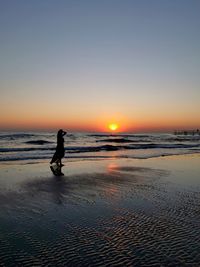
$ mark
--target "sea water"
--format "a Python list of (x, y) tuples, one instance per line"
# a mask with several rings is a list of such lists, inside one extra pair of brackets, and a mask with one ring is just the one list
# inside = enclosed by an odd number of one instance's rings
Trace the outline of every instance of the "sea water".
[[(193, 153), (200, 153), (200, 135), (177, 135), (170, 133), (143, 133), (139, 134), (137, 133), (121, 134), (84, 133), (72, 132), (74, 133), (68, 133), (65, 137), (65, 160), (72, 161), (78, 161), (86, 159), (122, 158), (144, 158)], [(46, 160), (50, 160), (55, 151), (56, 145), (56, 132), (0, 132), (0, 162), (7, 162), (23, 161), (34, 162), (40, 162)]]

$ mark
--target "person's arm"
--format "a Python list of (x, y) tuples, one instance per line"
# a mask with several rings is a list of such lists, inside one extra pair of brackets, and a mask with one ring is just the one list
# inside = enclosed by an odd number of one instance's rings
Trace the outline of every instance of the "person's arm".
[(62, 136), (66, 135), (67, 132), (63, 131), (62, 134)]

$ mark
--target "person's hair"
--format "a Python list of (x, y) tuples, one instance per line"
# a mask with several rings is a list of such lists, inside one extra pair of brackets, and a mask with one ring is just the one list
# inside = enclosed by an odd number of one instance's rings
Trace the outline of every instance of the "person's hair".
[(57, 134), (57, 137), (62, 137), (63, 130), (61, 129), (60, 129)]

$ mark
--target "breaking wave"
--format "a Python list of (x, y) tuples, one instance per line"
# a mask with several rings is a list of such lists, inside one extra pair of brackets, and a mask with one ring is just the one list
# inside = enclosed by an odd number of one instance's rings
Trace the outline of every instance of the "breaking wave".
[[(154, 156), (172, 155), (176, 154), (195, 153), (200, 152), (200, 136), (176, 136), (172, 134), (114, 134), (116, 135), (108, 134), (94, 134), (72, 133), (66, 136), (65, 141), (65, 154), (66, 158), (102, 158), (113, 157), (146, 158)], [(52, 157), (56, 147), (56, 133), (47, 132), (49, 133), (17, 133), (15, 132), (11, 133), (0, 133), (0, 161), (30, 160), (41, 159), (48, 159)]]

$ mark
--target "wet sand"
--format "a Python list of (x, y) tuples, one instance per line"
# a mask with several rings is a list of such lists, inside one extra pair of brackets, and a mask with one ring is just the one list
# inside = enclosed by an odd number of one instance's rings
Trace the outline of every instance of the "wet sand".
[(179, 156), (163, 157), (145, 160), (108, 160), (73, 162), (65, 161), (65, 165), (62, 169), (64, 176), (54, 176), (51, 171), (47, 162), (35, 164), (1, 164), (0, 171), (0, 201), (1, 205), (0, 222), (0, 266), (200, 266), (200, 154)]

